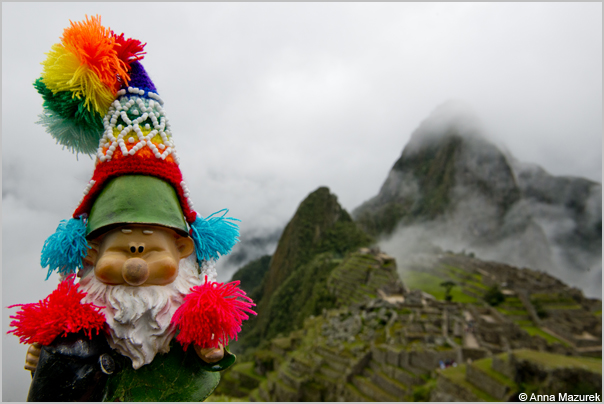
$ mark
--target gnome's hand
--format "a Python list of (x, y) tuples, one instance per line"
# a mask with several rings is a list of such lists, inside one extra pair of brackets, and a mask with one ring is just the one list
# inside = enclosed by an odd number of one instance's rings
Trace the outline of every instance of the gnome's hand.
[(35, 344), (30, 345), (27, 352), (25, 366), (24, 368), (31, 371), (33, 373), (36, 369), (41, 351), (41, 345), (37, 343), (33, 343)]
[(223, 344), (219, 344), (219, 348), (206, 348), (206, 349), (199, 347), (201, 346), (194, 345), (194, 348), (197, 354), (201, 359), (207, 363), (215, 363), (221, 360), (224, 356), (224, 349), (222, 345)]

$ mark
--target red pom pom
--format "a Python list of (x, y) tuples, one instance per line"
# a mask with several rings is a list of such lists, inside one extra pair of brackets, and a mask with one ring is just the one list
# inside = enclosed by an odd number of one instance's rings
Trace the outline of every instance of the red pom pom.
[(217, 348), (219, 344), (226, 346), (230, 340), (237, 339), (237, 335), (241, 330), (242, 321), (249, 318), (246, 313), (257, 314), (250, 308), (256, 304), (238, 287), (240, 281), (235, 281), (226, 284), (222, 283), (208, 282), (206, 276), (206, 284), (193, 287), (173, 316), (172, 323), (181, 330), (175, 339), (183, 345), (185, 351), (191, 343), (204, 348)]
[(7, 332), (19, 336), (20, 343), (38, 343), (42, 345), (48, 345), (62, 333), (64, 337), (69, 333), (76, 333), (84, 330), (90, 339), (92, 330), (98, 333), (105, 323), (105, 317), (103, 313), (98, 311), (103, 308), (90, 303), (82, 304), (81, 300), (87, 293), (78, 290), (77, 284), (73, 284), (76, 274), (72, 274), (59, 284), (56, 290), (43, 300), (36, 303), (12, 305), (8, 308), (21, 307), (20, 311), (9, 318), (16, 319), (9, 324), (16, 328)]
[(117, 55), (118, 59), (125, 63), (129, 71), (130, 68), (130, 63), (136, 60), (143, 60), (145, 52), (143, 52), (144, 48), (147, 43), (143, 44), (138, 40), (130, 38), (126, 39), (125, 38), (123, 33), (118, 36), (113, 32), (113, 36), (117, 45), (115, 48)]

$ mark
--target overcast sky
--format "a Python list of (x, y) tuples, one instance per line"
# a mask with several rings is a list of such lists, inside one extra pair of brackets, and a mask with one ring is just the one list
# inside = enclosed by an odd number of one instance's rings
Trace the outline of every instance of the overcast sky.
[[(55, 144), (43, 128), (35, 124), (43, 102), (31, 84), (42, 72), (41, 63), (70, 20), (79, 21), (86, 15), (101, 14), (103, 25), (147, 43), (144, 64), (164, 101), (183, 171), (198, 212), (204, 216), (225, 207), (242, 220), (242, 231), (262, 231), (284, 226), (304, 197), (321, 185), (328, 186), (349, 212), (376, 194), (414, 129), (441, 103), (455, 98), (469, 104), (491, 137), (520, 160), (539, 164), (552, 174), (580, 176), (602, 182), (602, 3), (444, 3), (262, 3), (2, 3), (2, 231), (3, 305), (36, 302), (55, 288), (58, 278), (44, 282), (45, 272), (39, 266), (40, 247), (62, 219), (70, 218), (93, 171), (93, 161), (85, 156), (76, 157)], [(3, 400), (24, 401), (30, 377), (22, 368), (26, 350), (14, 336), (3, 335)], [(3, 332), (7, 330), (11, 310), (3, 309)]]

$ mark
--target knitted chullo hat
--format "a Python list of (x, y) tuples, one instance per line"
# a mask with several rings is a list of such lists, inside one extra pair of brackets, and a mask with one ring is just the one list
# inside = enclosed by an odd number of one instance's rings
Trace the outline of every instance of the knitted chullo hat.
[(127, 39), (102, 26), (99, 17), (86, 17), (85, 21), (74, 23), (64, 31), (61, 44), (54, 44), (45, 62), (42, 77), (33, 84), (44, 99), (44, 112), (39, 121), (58, 142), (75, 153), (96, 154), (95, 170), (71, 219), (62, 221), (55, 233), (46, 240), (42, 252), (41, 265), (49, 267), (48, 276), (55, 270), (64, 275), (71, 273), (82, 267), (82, 258), (86, 256), (90, 240), (124, 223), (141, 223), (162, 225), (193, 237), (198, 262), (213, 260), (230, 252), (239, 234), (235, 219), (223, 217), (227, 211), (223, 210), (204, 218), (196, 213), (181, 173), (171, 131), (163, 109), (163, 102), (151, 80), (140, 62), (145, 44), (135, 39)]

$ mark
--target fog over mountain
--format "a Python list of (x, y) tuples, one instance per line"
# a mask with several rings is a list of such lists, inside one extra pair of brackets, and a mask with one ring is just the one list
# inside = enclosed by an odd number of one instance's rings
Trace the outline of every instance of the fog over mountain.
[(283, 228), (277, 228), (272, 230), (254, 229), (250, 229), (242, 230), (240, 240), (234, 247), (232, 252), (227, 256), (217, 262), (217, 269), (220, 274), (220, 279), (227, 280), (240, 268), (247, 263), (265, 255), (271, 255), (274, 253), (281, 235)]
[(589, 296), (602, 297), (601, 235), (602, 197), (601, 184), (582, 178), (551, 175), (537, 165), (519, 162), (508, 152), (488, 140), (477, 118), (460, 102), (447, 102), (436, 109), (414, 132), (401, 157), (395, 164), (378, 194), (355, 210), (353, 214), (365, 229), (380, 239), (379, 244), (383, 250), (401, 260), (412, 251), (433, 246), (447, 250), (472, 252), (481, 258), (544, 271), (558, 277), (569, 284), (580, 288)]

